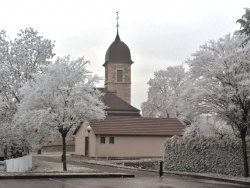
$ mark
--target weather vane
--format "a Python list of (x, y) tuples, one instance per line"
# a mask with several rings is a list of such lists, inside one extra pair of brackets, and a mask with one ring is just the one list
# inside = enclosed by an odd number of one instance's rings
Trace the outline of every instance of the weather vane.
[(116, 26), (118, 30), (119, 25), (118, 21), (119, 17), (118, 13), (119, 14), (118, 10), (116, 13), (117, 15), (116, 21), (117, 19), (117, 25)]

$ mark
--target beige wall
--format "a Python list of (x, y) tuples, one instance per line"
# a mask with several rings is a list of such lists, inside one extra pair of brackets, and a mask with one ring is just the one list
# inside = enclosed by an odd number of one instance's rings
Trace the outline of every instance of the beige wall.
[(95, 156), (95, 149), (96, 141), (95, 136), (93, 132), (94, 131), (90, 131), (89, 136), (88, 133), (85, 129), (86, 127), (86, 125), (82, 125), (77, 132), (76, 136), (75, 137), (75, 153), (78, 155), (84, 155), (85, 157), (85, 137), (90, 137), (90, 141), (89, 145), (90, 149), (90, 156)]
[[(167, 137), (163, 136), (159, 137), (160, 136), (114, 136), (114, 144), (109, 144), (109, 136), (105, 136), (105, 144), (100, 144), (100, 136), (95, 136), (92, 130), (90, 133), (90, 156), (93, 157), (154, 157), (163, 156), (164, 148), (163, 143)], [(75, 142), (75, 153), (79, 155), (85, 155), (85, 136), (88, 136), (88, 132), (85, 130), (85, 126), (82, 126), (78, 131), (76, 135)]]
[(167, 137), (143, 136), (114, 136), (115, 142), (114, 140), (114, 144), (109, 144), (109, 136), (105, 136), (106, 140), (105, 144), (100, 144), (100, 138), (98, 135), (97, 140), (97, 150), (96, 157), (154, 157), (163, 156), (164, 151), (163, 142), (165, 141)]

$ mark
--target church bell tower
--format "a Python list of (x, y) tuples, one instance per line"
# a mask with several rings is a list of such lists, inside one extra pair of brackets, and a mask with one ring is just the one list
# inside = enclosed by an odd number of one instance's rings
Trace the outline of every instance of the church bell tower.
[(116, 36), (115, 41), (111, 44), (106, 53), (105, 59), (105, 63), (103, 65), (105, 68), (105, 87), (108, 91), (117, 93), (116, 94), (116, 95), (125, 101), (130, 104), (131, 102), (131, 65), (133, 62), (131, 59), (130, 51), (128, 47), (125, 43), (121, 41), (119, 34), (119, 29), (118, 31), (119, 26), (118, 21), (119, 17), (118, 16), (118, 11), (117, 13), (117, 32)]

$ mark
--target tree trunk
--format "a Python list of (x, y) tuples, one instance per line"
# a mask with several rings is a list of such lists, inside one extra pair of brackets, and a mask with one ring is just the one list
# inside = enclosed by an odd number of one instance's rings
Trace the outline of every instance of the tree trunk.
[(65, 137), (62, 133), (63, 148), (62, 163), (63, 161), (63, 171), (67, 171), (66, 156), (66, 135)]
[(246, 146), (246, 142), (245, 138), (246, 136), (241, 135), (242, 145), (243, 162), (244, 166), (244, 177), (249, 177), (249, 172), (248, 161), (247, 150)]

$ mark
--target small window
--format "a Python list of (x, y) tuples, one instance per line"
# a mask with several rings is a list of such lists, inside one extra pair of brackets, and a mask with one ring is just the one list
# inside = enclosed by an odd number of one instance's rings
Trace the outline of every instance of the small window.
[(117, 70), (117, 82), (123, 82), (123, 70)]
[(109, 142), (110, 144), (114, 144), (114, 137), (109, 137)]
[(105, 144), (105, 137), (100, 137), (100, 142), (101, 144)]
[(105, 74), (105, 82), (108, 82), (108, 69), (106, 67)]

